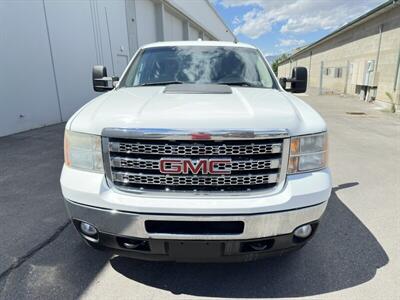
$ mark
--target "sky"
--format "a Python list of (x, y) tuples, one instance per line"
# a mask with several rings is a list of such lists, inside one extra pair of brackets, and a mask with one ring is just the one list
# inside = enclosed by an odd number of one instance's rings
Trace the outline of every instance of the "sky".
[(209, 0), (215, 7), (226, 23), (237, 37), (240, 42), (248, 43), (257, 46), (267, 56), (273, 56), (288, 52), (311, 43), (319, 39), (386, 1), (387, 0)]

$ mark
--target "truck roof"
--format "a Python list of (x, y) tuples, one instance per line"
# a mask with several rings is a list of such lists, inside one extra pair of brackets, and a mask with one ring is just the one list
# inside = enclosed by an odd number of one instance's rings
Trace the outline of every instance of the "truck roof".
[(232, 47), (239, 47), (257, 49), (253, 46), (248, 44), (243, 43), (239, 43), (224, 41), (208, 41), (198, 40), (196, 41), (176, 41), (158, 42), (145, 45), (141, 47), (142, 49), (158, 47), (163, 47), (184, 46), (213, 46)]

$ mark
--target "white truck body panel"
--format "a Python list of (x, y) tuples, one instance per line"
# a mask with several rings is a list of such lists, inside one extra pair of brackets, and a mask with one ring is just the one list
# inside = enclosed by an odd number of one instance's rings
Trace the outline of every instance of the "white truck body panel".
[(123, 211), (131, 211), (139, 213), (192, 214), (253, 214), (282, 211), (316, 205), (325, 201), (330, 197), (331, 181), (330, 173), (327, 169), (316, 172), (288, 176), (284, 188), (273, 193), (267, 191), (244, 194), (240, 193), (236, 195), (220, 193), (219, 195), (196, 195), (188, 193), (163, 193), (153, 194), (149, 193), (137, 194), (129, 193), (109, 188), (103, 174), (90, 173), (70, 168), (64, 166), (63, 173), (62, 190), (64, 197), (73, 201), (77, 199), (82, 203), (90, 206), (101, 207)]
[[(66, 125), (66, 129), (73, 132), (102, 136), (102, 150), (105, 174), (76, 169), (65, 164), (61, 176), (61, 188), (69, 214), (81, 235), (92, 244), (103, 243), (111, 249), (126, 250), (120, 239), (138, 238), (146, 247), (142, 249), (158, 259), (175, 260), (174, 254), (170, 257), (168, 242), (184, 240), (211, 240), (218, 244), (213, 255), (227, 261), (231, 258), (241, 260), (256, 259), (258, 255), (269, 254), (259, 248), (259, 241), (247, 242), (251, 239), (262, 239), (273, 253), (301, 247), (311, 235), (299, 239), (295, 230), (305, 226), (313, 233), (327, 205), (332, 186), (330, 171), (326, 166), (326, 142), (316, 143), (318, 150), (303, 153), (295, 152), (293, 158), (300, 156), (323, 155), (323, 165), (306, 171), (288, 173), (289, 152), (296, 137), (310, 135), (326, 138), (326, 125), (321, 116), (308, 105), (282, 88), (256, 88), (248, 86), (237, 86), (232, 84), (229, 93), (191, 93), (183, 92), (165, 93), (166, 85), (156, 86), (119, 87), (92, 100), (73, 115)], [(235, 173), (255, 178), (278, 175), (273, 188), (249, 189), (250, 183), (242, 181), (238, 190), (232, 189), (228, 191), (219, 187), (219, 182), (210, 184), (200, 183), (202, 190), (192, 181), (185, 181), (211, 176), (218, 181), (222, 179), (227, 189), (237, 185), (237, 181), (232, 184), (231, 169), (226, 176), (219, 173), (194, 173), (164, 173), (162, 167), (162, 160), (172, 160), (159, 150), (172, 145), (176, 147), (216, 147), (217, 152), (209, 154), (189, 152), (174, 153), (172, 159), (186, 159), (197, 165), (200, 160), (225, 159), (232, 164), (239, 159), (258, 163), (256, 168), (240, 169)], [(195, 42), (166, 42), (147, 45), (141, 49), (170, 46), (210, 46), (255, 48), (241, 43), (199, 41)], [(197, 233), (202, 224), (210, 225), (212, 231), (217, 223), (239, 223), (243, 225), (242, 231), (218, 234)], [(186, 189), (169, 190), (172, 184), (145, 180), (145, 187), (127, 188), (123, 184), (130, 184), (130, 175), (133, 183), (143, 177), (179, 178), (177, 185)], [(182, 228), (175, 232), (151, 232), (146, 222), (159, 222), (166, 228), (175, 228), (177, 222), (187, 222), (195, 227), (191, 233), (182, 233)], [(262, 145), (255, 142), (257, 132), (268, 132), (269, 136), (261, 136), (261, 143), (277, 143), (280, 150), (267, 152), (252, 149)], [(129, 159), (146, 163), (151, 159), (157, 166), (143, 167), (113, 165), (116, 160)], [(79, 227), (83, 223), (95, 226), (100, 234), (95, 238), (85, 235)], [(279, 159), (277, 167), (259, 167), (260, 158)], [(228, 154), (219, 152), (221, 147), (246, 147), (245, 152)], [(143, 146), (147, 141), (151, 150), (132, 150), (119, 148), (121, 144), (131, 147)], [(186, 139), (172, 138), (164, 132), (187, 132)], [(132, 138), (128, 133), (141, 134), (150, 130), (154, 135)], [(145, 259), (146, 253), (130, 251), (128, 255)], [(193, 136), (206, 133), (209, 140), (197, 140)], [(226, 132), (217, 143), (215, 132)], [(244, 133), (244, 142), (235, 136), (234, 132)], [(118, 131), (118, 136), (106, 135), (114, 130)], [(146, 188), (158, 184), (157, 189)], [(204, 250), (210, 249), (206, 242)], [(285, 133), (279, 136), (272, 132)]]
[(302, 101), (286, 92), (272, 89), (237, 87), (232, 87), (232, 94), (167, 94), (163, 93), (165, 86), (148, 87), (127, 88), (114, 90), (102, 95), (94, 100), (68, 124), (68, 129), (75, 131), (100, 135), (102, 130), (107, 127), (124, 128), (160, 128), (183, 129), (250, 129), (254, 130), (287, 129), (292, 136), (326, 131), (326, 125), (318, 113)]

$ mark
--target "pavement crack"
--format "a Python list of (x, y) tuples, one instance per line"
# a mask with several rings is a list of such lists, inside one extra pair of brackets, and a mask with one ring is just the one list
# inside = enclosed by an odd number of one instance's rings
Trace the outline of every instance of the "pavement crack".
[(57, 228), (56, 230), (51, 236), (35, 246), (24, 255), (20, 257), (17, 258), (16, 261), (11, 264), (6, 270), (1, 273), (0, 274), (0, 280), (1, 280), (9, 275), (12, 271), (16, 269), (20, 266), (39, 251), (48, 245), (56, 239), (67, 227), (70, 223), (70, 219)]

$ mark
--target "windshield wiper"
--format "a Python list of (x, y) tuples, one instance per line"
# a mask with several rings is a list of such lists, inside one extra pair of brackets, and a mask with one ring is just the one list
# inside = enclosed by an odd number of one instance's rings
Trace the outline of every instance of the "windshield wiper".
[(254, 84), (250, 82), (244, 81), (238, 81), (236, 82), (218, 82), (218, 84), (225, 85), (241, 86), (254, 87), (259, 87), (259, 86)]
[(140, 86), (154, 86), (161, 85), (178, 84), (183, 84), (183, 82), (181, 81), (162, 81), (158, 82), (151, 82), (140, 84)]

